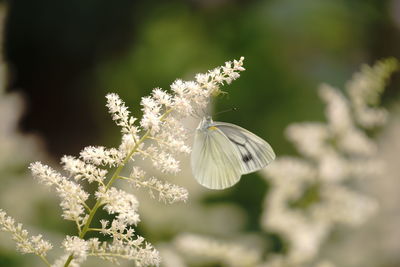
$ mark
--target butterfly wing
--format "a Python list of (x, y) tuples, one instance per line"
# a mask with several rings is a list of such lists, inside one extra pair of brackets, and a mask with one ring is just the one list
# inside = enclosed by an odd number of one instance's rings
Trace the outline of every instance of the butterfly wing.
[(234, 146), (240, 156), (240, 164), (242, 168), (242, 174), (246, 174), (254, 172), (263, 168), (273, 161), (275, 158), (275, 154), (273, 150), (269, 144), (265, 141), (256, 135), (243, 128), (233, 124), (221, 122), (214, 122), (214, 126), (221, 130), (224, 134)]
[(195, 134), (193, 147), (191, 157), (191, 161), (192, 171), (196, 180), (202, 185), (211, 189), (224, 189), (232, 186), (237, 183), (240, 179), (242, 171), (241, 169), (240, 156), (237, 150), (230, 140), (226, 137), (222, 131), (215, 127), (210, 127), (207, 129), (201, 130), (197, 130)]

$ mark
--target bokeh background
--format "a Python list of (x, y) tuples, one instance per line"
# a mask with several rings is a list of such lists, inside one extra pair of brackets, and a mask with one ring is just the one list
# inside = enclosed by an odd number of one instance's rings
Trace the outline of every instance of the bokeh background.
[[(73, 226), (58, 217), (59, 211), (57, 199), (50, 193), (32, 184), (32, 188), (41, 199), (33, 202), (34, 196), (24, 198), (24, 191), (29, 190), (15, 184), (30, 179), (26, 167), (28, 163), (39, 159), (57, 163), (59, 157), (65, 154), (77, 155), (84, 146), (91, 145), (115, 146), (120, 137), (104, 106), (106, 92), (116, 92), (123, 98), (136, 116), (140, 116), (139, 99), (156, 87), (167, 88), (177, 78), (192, 79), (193, 75), (220, 65), (226, 61), (244, 56), (246, 70), (240, 78), (225, 89), (230, 95), (220, 98), (215, 104), (214, 111), (236, 107), (239, 111), (220, 114), (216, 119), (237, 124), (250, 130), (269, 141), (277, 155), (295, 154), (295, 150), (282, 134), (289, 123), (304, 121), (318, 121), (324, 118), (324, 108), (316, 91), (319, 84), (323, 82), (341, 88), (361, 64), (374, 62), (385, 57), (400, 57), (400, 0), (317, 0), (230, 0), (134, 1), (130, 0), (110, 1), (98, 0), (77, 1), (16, 0), (2, 3), (5, 15), (3, 44), (3, 54), (9, 73), (3, 78), (6, 92), (23, 94), (24, 102), (17, 101), (11, 105), (9, 114), (20, 113), (10, 125), (15, 129), (10, 138), (18, 133), (29, 145), (16, 141), (21, 148), (14, 152), (12, 158), (27, 158), (2, 172), (1, 192), (0, 207), (14, 208), (13, 216), (34, 228), (43, 228), (51, 233), (72, 233)], [(239, 213), (243, 221), (233, 223), (232, 230), (261, 236), (272, 243), (274, 249), (279, 250), (280, 244), (273, 235), (261, 231), (259, 222), (264, 197), (268, 189), (268, 183), (256, 174), (246, 175), (234, 188), (219, 192), (208, 192), (193, 183), (189, 192), (195, 197), (187, 205), (202, 205), (205, 213), (178, 225), (165, 224), (172, 220), (171, 212), (161, 204), (157, 204), (157, 223), (149, 216), (144, 215), (139, 231), (153, 243), (167, 242), (179, 231), (192, 230), (193, 224), (199, 224), (197, 231), (202, 233), (210, 222), (205, 219), (211, 212), (218, 222), (218, 210), (206, 209), (228, 203), (234, 214)], [(28, 266), (27, 259), (9, 249), (0, 249), (0, 266)], [(399, 77), (395, 75), (383, 96), (383, 105), (391, 110), (399, 100)], [(382, 267), (399, 266), (400, 262), (383, 256), (375, 261)], [(14, 198), (19, 193), (23, 203), (17, 205)], [(183, 183), (193, 179), (188, 171)], [(217, 236), (222, 225), (213, 230)], [(10, 182), (10, 173), (17, 177)], [(7, 189), (9, 184), (16, 190)]]

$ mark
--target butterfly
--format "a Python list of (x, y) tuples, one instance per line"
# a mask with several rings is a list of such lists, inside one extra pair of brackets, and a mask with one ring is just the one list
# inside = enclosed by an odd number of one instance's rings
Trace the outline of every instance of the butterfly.
[(214, 122), (210, 116), (202, 118), (196, 130), (191, 156), (191, 162), (192, 172), (198, 183), (210, 189), (224, 189), (232, 186), (238, 182), (243, 174), (251, 173), (259, 170), (265, 167), (275, 159), (275, 153), (268, 143), (254, 134), (243, 128), (233, 124), (222, 122)]

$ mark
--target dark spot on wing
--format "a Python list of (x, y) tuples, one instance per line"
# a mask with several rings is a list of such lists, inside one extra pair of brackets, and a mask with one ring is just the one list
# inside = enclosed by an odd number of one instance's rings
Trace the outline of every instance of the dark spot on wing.
[(251, 154), (247, 154), (242, 156), (242, 160), (246, 163), (253, 159), (252, 155)]
[(232, 138), (227, 137), (229, 138), (228, 139), (232, 142), (237, 145), (239, 145), (243, 147), (245, 147), (245, 144), (248, 142), (242, 143), (241, 143)]

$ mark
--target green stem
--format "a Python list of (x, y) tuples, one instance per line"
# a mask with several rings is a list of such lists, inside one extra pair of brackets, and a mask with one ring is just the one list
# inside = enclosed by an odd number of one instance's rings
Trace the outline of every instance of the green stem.
[(91, 210), (89, 206), (84, 202), (82, 202), (83, 206), (85, 207), (88, 212), (91, 212)]
[[(151, 131), (147, 131), (139, 141), (137, 142), (132, 150), (124, 160), (118, 167), (109, 181), (106, 186), (106, 191), (110, 188), (119, 175), (125, 165), (136, 151), (139, 145), (146, 139), (150, 132)], [(98, 199), (95, 204), (90, 213), (88, 219), (79, 235), (79, 238), (84, 238), (85, 234), (89, 231), (89, 227), (98, 209), (102, 204), (100, 199)], [(64, 267), (68, 267), (73, 258), (73, 255), (71, 254), (64, 265)]]
[(45, 256), (41, 255), (39, 256), (42, 260), (47, 266), (51, 267), (51, 265), (48, 261)]
[(88, 228), (88, 232), (90, 231), (94, 231), (101, 232), (104, 230), (101, 228)]
[(78, 220), (75, 220), (75, 221), (79, 234), (81, 233), (81, 225), (80, 225)]
[(68, 267), (71, 262), (73, 258), (73, 254), (70, 254), (67, 260), (64, 265), (64, 267)]

